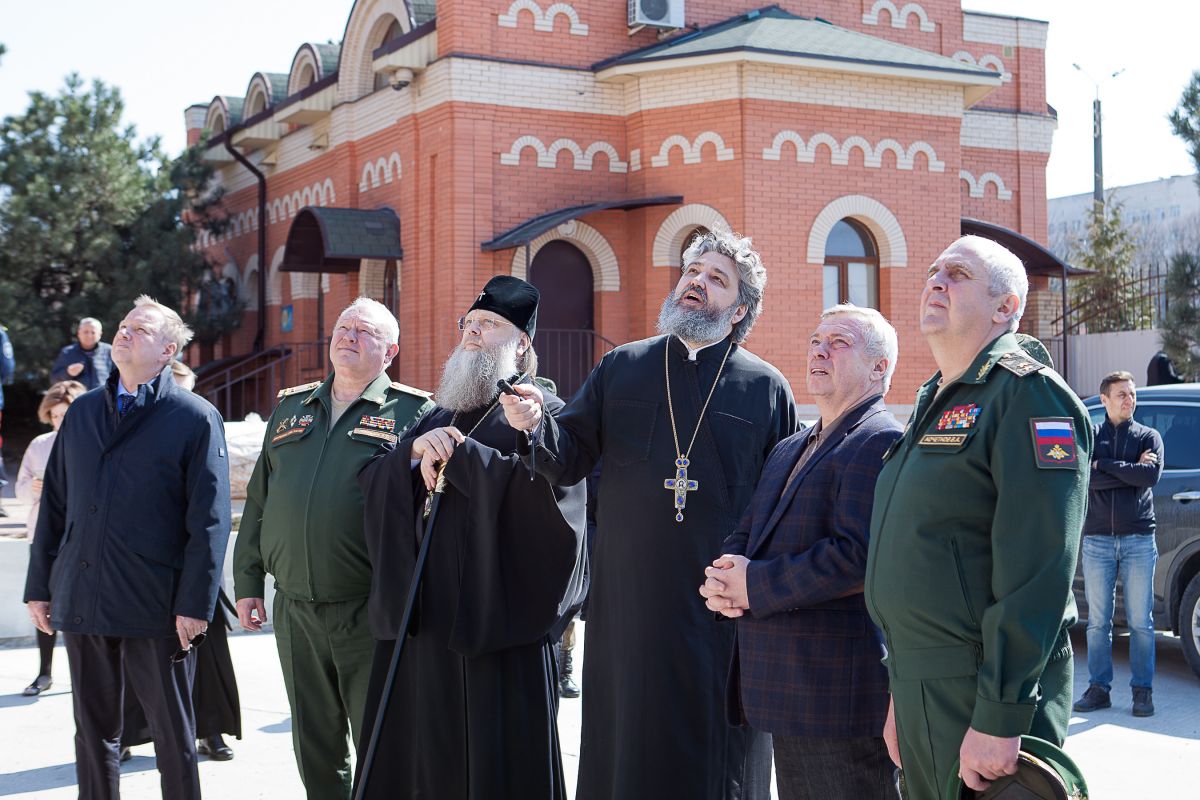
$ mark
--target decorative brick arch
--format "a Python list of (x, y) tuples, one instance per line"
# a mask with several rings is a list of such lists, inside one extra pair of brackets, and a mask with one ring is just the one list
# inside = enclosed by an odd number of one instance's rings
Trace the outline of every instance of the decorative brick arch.
[(886, 9), (889, 13), (891, 18), (891, 27), (899, 29), (906, 28), (908, 15), (916, 15), (919, 29), (923, 32), (932, 32), (936, 31), (936, 26), (929, 18), (923, 7), (915, 2), (911, 2), (898, 9), (893, 0), (876, 0), (869, 12), (864, 13), (862, 20), (863, 24), (870, 25), (879, 25), (879, 12)]
[(679, 256), (686, 240), (697, 228), (702, 226), (708, 229), (732, 230), (732, 226), (720, 212), (708, 205), (694, 203), (685, 205), (668, 215), (659, 228), (655, 236), (652, 249), (652, 264), (656, 267), (680, 267)]
[(243, 272), (243, 276), (239, 290), (239, 297), (244, 303), (247, 311), (257, 311), (258, 297), (258, 279), (259, 265), (257, 253), (250, 255)]
[(356, 0), (349, 17), (343, 38), (339, 60), (337, 102), (352, 102), (374, 91), (374, 74), (371, 66), (373, 49), (377, 46), (376, 40), (390, 24), (392, 18), (398, 21), (404, 33), (412, 29), (406, 3), (402, 0)]
[(268, 273), (266, 288), (266, 305), (271, 306), (278, 306), (282, 304), (282, 277), (280, 270), (285, 254), (285, 246), (279, 246), (272, 257)]
[(498, 16), (498, 27), (517, 28), (520, 23), (520, 11), (528, 11), (533, 20), (534, 31), (553, 32), (555, 19), (560, 14), (568, 18), (568, 32), (572, 35), (587, 36), (589, 29), (587, 23), (582, 23), (576, 9), (568, 3), (558, 2), (551, 5), (545, 10), (534, 0), (514, 0), (504, 14)]
[[(543, 234), (532, 241), (529, 246), (528, 262), (532, 262), (538, 251), (549, 242), (557, 240), (567, 241), (579, 248), (587, 258), (592, 269), (595, 291), (617, 292), (620, 288), (619, 264), (614, 250), (602, 234), (591, 226), (577, 220), (570, 220)], [(526, 279), (526, 249), (519, 246), (514, 253), (510, 270), (513, 276)]]
[(828, 204), (817, 216), (810, 231), (807, 250), (807, 264), (820, 264), (824, 263), (827, 238), (834, 225), (840, 220), (849, 217), (864, 225), (873, 235), (879, 248), (880, 268), (907, 267), (907, 244), (899, 222), (887, 207), (873, 198), (861, 195), (851, 195), (839, 198)]

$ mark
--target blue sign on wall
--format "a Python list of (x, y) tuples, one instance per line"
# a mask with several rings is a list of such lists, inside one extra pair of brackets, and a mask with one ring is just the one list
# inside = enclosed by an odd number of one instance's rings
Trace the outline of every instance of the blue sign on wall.
[(293, 306), (289, 304), (281, 307), (281, 331), (286, 333), (293, 331)]

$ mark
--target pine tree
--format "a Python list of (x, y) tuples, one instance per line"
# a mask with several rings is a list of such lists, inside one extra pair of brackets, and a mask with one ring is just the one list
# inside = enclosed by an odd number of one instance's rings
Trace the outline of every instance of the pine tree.
[(1078, 265), (1094, 271), (1092, 275), (1076, 280), (1071, 287), (1072, 306), (1077, 309), (1073, 322), (1085, 324), (1088, 334), (1145, 329), (1152, 324), (1152, 301), (1144, 294), (1135, 266), (1137, 247), (1135, 239), (1123, 222), (1121, 205), (1111, 201), (1104, 205), (1095, 204), (1089, 213), (1086, 239), (1078, 245), (1072, 260)]
[[(1164, 350), (1171, 358), (1179, 372), (1193, 380), (1200, 380), (1200, 254), (1193, 252), (1180, 252), (1173, 257), (1167, 280), (1168, 306), (1167, 324), (1162, 339)], [(1200, 190), (1200, 71), (1196, 71), (1182, 93), (1179, 105), (1168, 117), (1175, 134), (1183, 139), (1197, 168), (1197, 185)]]
[(176, 309), (199, 284), (208, 264), (194, 246), (197, 227), (220, 227), (219, 192), (204, 192), (212, 174), (193, 149), (174, 161), (163, 157), (156, 140), (139, 141), (133, 127), (122, 125), (123, 103), (118, 90), (97, 81), (88, 86), (73, 74), (57, 96), (33, 91), (25, 114), (5, 118), (0, 125), (0, 319), (10, 328), (21, 374), (45, 376), (59, 348), (72, 340), (77, 320), (88, 315), (102, 320), (107, 339), (136, 296), (145, 292)]

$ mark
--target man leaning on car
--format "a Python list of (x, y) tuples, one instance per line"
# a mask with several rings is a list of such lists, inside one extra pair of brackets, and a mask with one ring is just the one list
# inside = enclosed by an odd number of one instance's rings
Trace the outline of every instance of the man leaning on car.
[(1158, 432), (1133, 420), (1137, 392), (1130, 372), (1112, 372), (1100, 382), (1100, 399), (1107, 413), (1104, 421), (1096, 426), (1087, 515), (1083, 531), (1082, 560), (1087, 607), (1087, 651), (1089, 687), (1073, 707), (1078, 713), (1111, 707), (1112, 659), (1112, 627), (1116, 580), (1121, 577), (1130, 642), (1132, 715), (1142, 717), (1153, 715), (1152, 686), (1155, 659), (1153, 575), (1157, 558), (1153, 489), (1163, 473), (1163, 442)]

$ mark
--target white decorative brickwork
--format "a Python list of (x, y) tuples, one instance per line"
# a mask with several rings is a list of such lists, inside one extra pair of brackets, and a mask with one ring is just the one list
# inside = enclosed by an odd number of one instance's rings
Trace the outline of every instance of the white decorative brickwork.
[(374, 91), (373, 51), (381, 45), (383, 36), (393, 21), (397, 21), (406, 33), (410, 28), (407, 4), (404, 0), (357, 0), (352, 7), (341, 48), (338, 75), (338, 102), (343, 103), (352, 101)]
[(987, 14), (975, 14), (969, 11), (963, 11), (963, 39), (967, 42), (977, 42), (995, 45), (1038, 49), (1045, 50), (1047, 41), (1048, 23), (1043, 21), (1010, 17), (1003, 17)]
[(879, 201), (864, 195), (850, 195), (836, 199), (824, 208), (817, 216), (810, 231), (807, 250), (807, 263), (812, 264), (824, 264), (827, 238), (834, 225), (844, 218), (852, 218), (866, 226), (872, 233), (879, 247), (880, 267), (907, 267), (907, 244), (899, 222), (891, 211)]
[[(742, 94), (746, 98), (854, 109), (873, 110), (944, 117), (960, 117), (963, 113), (963, 100), (961, 87), (922, 81), (902, 81), (873, 76), (796, 70), (778, 66), (760, 65), (745, 65)], [(645, 107), (653, 107), (655, 98), (644, 86)], [(679, 81), (689, 80), (687, 71), (675, 73)]]
[(866, 25), (879, 25), (879, 12), (886, 9), (890, 13), (891, 27), (899, 29), (906, 28), (909, 15), (915, 15), (918, 20), (920, 30), (924, 32), (932, 32), (936, 31), (936, 26), (929, 18), (923, 7), (916, 3), (908, 3), (899, 9), (891, 0), (876, 0), (869, 12), (863, 13), (862, 22)]
[(588, 26), (581, 22), (578, 14), (574, 7), (566, 3), (558, 2), (551, 5), (545, 10), (534, 0), (514, 0), (505, 14), (498, 15), (498, 26), (508, 28), (518, 28), (520, 11), (528, 11), (533, 20), (534, 31), (553, 32), (555, 17), (561, 14), (569, 19), (569, 31), (571, 35), (588, 36)]
[(1002, 178), (994, 172), (985, 172), (978, 179), (969, 171), (962, 169), (960, 173), (960, 179), (968, 184), (969, 189), (968, 193), (971, 198), (984, 198), (988, 182), (996, 185), (996, 194), (998, 199), (1003, 201), (1012, 200), (1012, 192), (1006, 187)]
[(687, 239), (701, 226), (709, 230), (731, 230), (731, 226), (725, 217), (717, 210), (704, 204), (694, 203), (680, 207), (670, 214), (659, 227), (654, 239), (652, 251), (652, 264), (656, 267), (666, 267), (681, 268), (680, 255)]
[(634, 172), (638, 171), (642, 168), (641, 159), (641, 153), (639, 148), (635, 148), (630, 151), (629, 167), (629, 171)]
[(593, 167), (594, 157), (597, 153), (603, 153), (607, 156), (609, 172), (624, 173), (628, 170), (628, 164), (620, 159), (616, 150), (610, 143), (602, 141), (594, 142), (584, 151), (573, 139), (561, 138), (555, 141), (548, 147), (536, 136), (526, 135), (514, 141), (509, 151), (499, 156), (500, 163), (509, 166), (519, 166), (522, 151), (528, 147), (536, 152), (536, 167), (555, 169), (559, 152), (566, 150), (573, 154), (572, 162), (574, 170), (591, 171)]
[[(541, 248), (551, 241), (560, 240), (568, 241), (579, 248), (589, 260), (594, 280), (594, 291), (617, 292), (620, 288), (620, 277), (618, 261), (612, 247), (598, 230), (578, 220), (570, 220), (536, 238), (529, 244), (529, 264)], [(526, 279), (526, 249), (518, 246), (514, 252), (510, 272), (515, 277)]]
[(267, 282), (267, 306), (279, 306), (282, 302), (282, 278), (280, 270), (285, 254), (285, 246), (279, 246), (272, 256)]
[(946, 165), (938, 159), (932, 145), (919, 140), (909, 145), (907, 149), (894, 139), (886, 138), (873, 147), (868, 140), (860, 136), (851, 136), (839, 144), (835, 137), (823, 132), (815, 134), (806, 142), (795, 130), (782, 130), (775, 136), (771, 146), (763, 149), (762, 158), (769, 161), (781, 161), (783, 145), (787, 142), (794, 144), (797, 162), (814, 164), (818, 147), (824, 145), (829, 149), (832, 165), (841, 166), (848, 165), (851, 152), (856, 148), (863, 153), (864, 167), (881, 169), (884, 152), (891, 151), (895, 154), (897, 168), (903, 170), (914, 170), (916, 153), (923, 153), (927, 159), (929, 171), (939, 173), (944, 171)]
[(270, 223), (282, 222), (293, 218), (299, 210), (307, 206), (331, 206), (336, 205), (336, 196), (332, 180), (327, 178), (322, 182), (315, 183), (311, 186), (277, 198), (268, 205), (268, 215)]
[(365, 163), (359, 185), (359, 191), (364, 192), (399, 180), (401, 176), (401, 158), (398, 152), (393, 151), (389, 156), (376, 159)]
[(955, 60), (972, 65), (994, 70), (1001, 74), (1001, 82), (1010, 82), (1013, 75), (1006, 70), (1003, 63), (1000, 58), (992, 54), (987, 54), (979, 58), (978, 60), (967, 51), (961, 50), (954, 53), (951, 57)]
[[(364, 259), (360, 261), (358, 294), (383, 302), (385, 289), (387, 260), (381, 259)], [(397, 261), (396, 278), (397, 290), (399, 292), (401, 272)]]
[(1045, 116), (1019, 115), (1014, 113), (969, 110), (964, 114), (961, 132), (961, 147), (1049, 153), (1057, 123), (1053, 117)]
[(716, 147), (716, 161), (728, 161), (734, 159), (734, 152), (732, 148), (726, 147), (723, 138), (714, 131), (705, 131), (690, 141), (685, 137), (680, 135), (673, 135), (664, 140), (660, 148), (659, 153), (651, 158), (651, 167), (665, 167), (669, 165), (670, 153), (672, 149), (678, 148), (683, 152), (683, 164), (697, 164), (702, 162), (703, 145), (711, 143)]
[(258, 256), (255, 252), (249, 258), (244, 270), (244, 276), (239, 293), (240, 298), (244, 301), (246, 309), (250, 311), (256, 311), (258, 303), (258, 279), (259, 267)]

